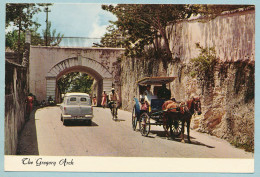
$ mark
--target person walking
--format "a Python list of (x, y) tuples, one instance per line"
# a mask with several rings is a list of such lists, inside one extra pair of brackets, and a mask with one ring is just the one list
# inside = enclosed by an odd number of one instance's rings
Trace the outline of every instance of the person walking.
[(26, 114), (28, 116), (26, 116), (28, 120), (30, 116), (30, 114), (32, 111), (33, 110), (33, 106), (34, 98), (32, 93), (29, 93), (28, 97), (27, 95), (26, 104), (27, 102), (26, 107)]
[(107, 95), (105, 90), (104, 89), (102, 96), (102, 100), (101, 104), (104, 109), (106, 107), (107, 99)]

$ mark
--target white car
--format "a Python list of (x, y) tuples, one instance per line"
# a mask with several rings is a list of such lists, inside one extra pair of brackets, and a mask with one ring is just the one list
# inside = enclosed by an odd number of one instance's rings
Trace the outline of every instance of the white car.
[(66, 125), (68, 121), (82, 121), (86, 122), (90, 125), (91, 125), (93, 117), (93, 108), (91, 104), (91, 100), (89, 94), (83, 93), (79, 93), (76, 92), (72, 93), (66, 93), (64, 96), (63, 101), (60, 106), (61, 110), (61, 121), (63, 121), (63, 125)]

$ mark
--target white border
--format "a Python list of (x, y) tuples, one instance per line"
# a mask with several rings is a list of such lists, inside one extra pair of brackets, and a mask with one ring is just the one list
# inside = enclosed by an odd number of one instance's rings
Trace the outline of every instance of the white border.
[[(162, 158), (122, 157), (84, 157), (68, 156), (64, 157), (52, 156), (5, 156), (5, 171), (55, 171), (78, 172), (210, 172), (233, 173), (254, 173), (254, 159), (243, 159), (201, 158)], [(64, 160), (71, 163), (64, 166)], [(23, 164), (23, 159), (27, 158), (26, 164)], [(41, 162), (54, 162), (54, 163), (44, 164)], [(28, 158), (33, 163), (28, 165)], [(35, 162), (38, 160), (38, 163)], [(55, 167), (53, 164), (55, 163)]]

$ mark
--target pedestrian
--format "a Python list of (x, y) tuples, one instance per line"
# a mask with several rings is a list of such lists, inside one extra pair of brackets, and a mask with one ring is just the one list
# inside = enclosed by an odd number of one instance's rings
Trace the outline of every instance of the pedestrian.
[(28, 120), (31, 112), (32, 112), (33, 108), (33, 106), (34, 98), (32, 93), (29, 93), (28, 97), (27, 95), (26, 104), (27, 102), (26, 107), (26, 112), (27, 118)]
[(96, 94), (94, 94), (93, 99), (93, 106), (96, 106)]
[(104, 89), (102, 96), (102, 103), (101, 104), (104, 109), (106, 107), (107, 97), (106, 91)]

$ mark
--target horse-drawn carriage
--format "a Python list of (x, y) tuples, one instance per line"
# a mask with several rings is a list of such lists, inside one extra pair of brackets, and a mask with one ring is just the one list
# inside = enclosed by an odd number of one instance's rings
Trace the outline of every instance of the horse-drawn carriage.
[[(135, 102), (132, 113), (132, 127), (135, 132), (138, 123), (139, 125), (139, 130), (143, 136), (148, 136), (150, 131), (151, 125), (156, 125), (163, 126), (164, 130), (166, 131), (167, 135), (174, 139), (176, 137), (181, 136), (183, 143), (184, 141), (184, 129), (185, 121), (187, 124), (188, 140), (190, 143), (189, 133), (190, 123), (190, 119), (196, 110), (200, 115), (201, 111), (200, 98), (193, 98), (185, 102), (178, 102), (173, 98), (170, 99), (151, 97), (149, 103), (143, 98), (144, 92), (145, 87), (149, 86), (153, 86), (153, 94), (155, 95), (158, 90), (164, 85), (169, 84), (174, 81), (175, 77), (147, 77), (137, 82), (138, 89), (137, 90), (137, 96), (139, 97), (134, 97), (134, 102)], [(146, 106), (142, 105), (146, 104)]]

